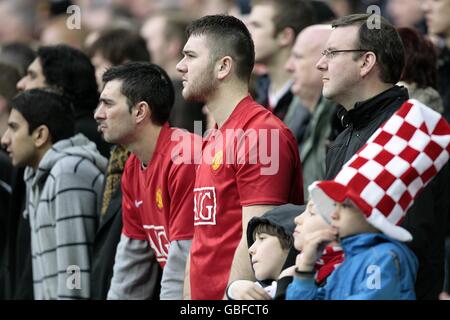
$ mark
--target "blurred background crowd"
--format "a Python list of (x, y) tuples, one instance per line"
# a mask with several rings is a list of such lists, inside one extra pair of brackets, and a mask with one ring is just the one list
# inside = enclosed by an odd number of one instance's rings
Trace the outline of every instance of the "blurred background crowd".
[[(215, 124), (201, 104), (184, 101), (181, 94), (182, 88), (181, 74), (175, 69), (182, 56), (182, 50), (186, 41), (185, 30), (190, 22), (206, 15), (215, 14), (229, 14), (242, 19), (247, 25), (255, 42), (256, 62), (251, 87), (252, 94), (259, 103), (270, 109), (292, 129), (301, 151), (307, 140), (307, 123), (314, 117), (319, 117), (321, 89), (322, 82), (316, 76), (297, 66), (295, 59), (295, 36), (286, 47), (279, 46), (263, 31), (264, 14), (252, 13), (252, 0), (0, 0), (0, 138), (6, 130), (8, 116), (6, 105), (18, 92), (39, 87), (38, 81), (58, 83), (59, 79), (51, 79), (46, 59), (53, 59), (41, 47), (63, 44), (84, 52), (94, 67), (98, 91), (102, 89), (101, 77), (107, 68), (129, 61), (149, 61), (162, 67), (173, 81), (176, 96), (169, 124), (195, 132), (194, 121), (202, 121), (202, 131)], [(405, 46), (406, 62), (401, 84), (408, 88), (410, 96), (420, 100), (450, 119), (450, 0), (421, 1), (417, 0), (311, 0), (316, 18), (299, 26), (297, 32), (310, 24), (326, 24), (337, 18), (355, 13), (379, 13), (390, 21), (397, 28)], [(75, 105), (77, 131), (82, 132), (91, 140), (95, 142), (102, 155), (108, 158), (127, 152), (116, 149), (111, 153), (110, 146), (101, 139), (92, 116), (98, 101), (98, 95), (93, 98), (94, 103), (87, 103), (87, 96), (81, 93), (73, 99), (80, 102), (80, 108)], [(11, 249), (10, 243), (27, 243), (29, 252), (29, 240), (20, 236), (27, 237), (27, 223), (20, 219), (12, 223), (7, 221), (5, 208), (0, 206), (0, 254), (11, 255), (11, 251), (20, 252), (20, 244)], [(342, 129), (335, 116), (337, 106), (331, 105), (327, 114), (322, 116), (331, 120), (320, 139), (332, 141)], [(13, 181), (9, 184), (1, 185), (12, 199), (9, 203), (23, 204), (25, 191)], [(19, 270), (30, 265), (25, 250), (14, 259), (17, 269), (16, 278), (28, 273)], [(7, 297), (30, 298), (28, 286), (21, 295), (20, 282), (29, 285), (29, 279), (14, 279), (15, 292)], [(315, 171), (306, 169), (303, 174), (305, 187), (318, 177), (306, 175)], [(11, 167), (2, 166), (0, 170), (0, 177), (7, 177), (11, 181), (10, 173)], [(78, 86), (83, 80), (69, 77), (67, 88)], [(108, 190), (106, 186), (103, 197), (109, 201), (112, 191), (117, 188), (117, 182)], [(76, 68), (77, 56), (63, 62)], [(302, 166), (307, 169), (308, 161), (300, 151)], [(111, 160), (107, 175), (112, 176), (115, 172)], [(0, 150), (0, 160), (6, 162), (7, 155)], [(42, 71), (35, 68), (43, 68), (45, 79), (36, 78)], [(300, 73), (311, 75), (308, 79), (300, 79)], [(311, 162), (316, 168), (320, 161), (315, 158)], [(20, 206), (8, 210), (22, 212)], [(108, 203), (102, 207), (102, 215), (107, 209)], [(302, 41), (314, 43), (313, 37)], [(448, 280), (445, 286), (448, 292), (450, 288)], [(315, 38), (323, 46), (323, 39)], [(315, 69), (315, 64), (309, 63), (310, 68)], [(108, 265), (112, 271), (112, 260)], [(98, 296), (103, 298), (104, 292)]]

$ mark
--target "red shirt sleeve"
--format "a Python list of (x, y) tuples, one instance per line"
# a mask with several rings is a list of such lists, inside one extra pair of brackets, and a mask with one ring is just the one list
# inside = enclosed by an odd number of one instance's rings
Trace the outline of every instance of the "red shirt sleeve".
[(289, 202), (298, 203), (303, 203), (303, 193), (300, 162), (297, 145), (285, 131), (287, 129), (269, 129), (266, 136), (260, 135), (257, 143), (252, 145), (248, 142), (248, 148), (244, 151), (239, 146), (238, 158), (245, 154), (247, 160), (257, 155), (255, 163), (247, 161), (243, 164), (237, 166), (236, 177), (239, 195), (241, 200), (241, 206), (258, 205), (281, 205)]
[(142, 240), (148, 240), (144, 229), (143, 228), (141, 219), (139, 213), (135, 210), (134, 199), (130, 195), (131, 188), (129, 184), (130, 182), (130, 177), (134, 171), (134, 161), (132, 161), (136, 158), (132, 155), (127, 161), (125, 167), (122, 177), (122, 183), (121, 181), (122, 191), (122, 216), (123, 226), (122, 233), (129, 238), (133, 239)]

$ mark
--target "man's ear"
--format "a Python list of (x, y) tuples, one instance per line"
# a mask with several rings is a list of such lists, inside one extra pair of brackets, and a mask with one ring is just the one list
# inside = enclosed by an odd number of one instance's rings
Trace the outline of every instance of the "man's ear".
[(224, 79), (231, 73), (233, 66), (234, 62), (232, 58), (229, 56), (225, 56), (216, 63), (217, 73), (217, 77), (219, 80), (223, 80)]
[(151, 119), (151, 110), (149, 105), (144, 101), (139, 101), (134, 107), (132, 111), (133, 114), (135, 119), (136, 124), (138, 124), (142, 122), (147, 118)]
[(363, 79), (366, 76), (372, 71), (376, 64), (377, 60), (376, 54), (370, 51), (364, 54), (361, 58), (360, 65), (360, 74)]
[(51, 136), (48, 127), (45, 125), (41, 125), (35, 129), (32, 134), (33, 140), (34, 138), (34, 143), (37, 148), (39, 148), (45, 145), (46, 143), (51, 142)]
[(288, 46), (290, 47), (294, 45), (296, 38), (295, 32), (291, 27), (287, 27), (285, 28), (277, 34), (277, 40), (278, 38), (280, 44), (284, 47)]

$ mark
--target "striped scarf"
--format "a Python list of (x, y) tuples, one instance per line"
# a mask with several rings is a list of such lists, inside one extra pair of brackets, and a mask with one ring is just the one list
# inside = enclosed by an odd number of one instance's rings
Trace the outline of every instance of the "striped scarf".
[(324, 283), (329, 275), (343, 262), (344, 258), (344, 252), (340, 246), (327, 246), (324, 250), (321, 258), (317, 261), (315, 265), (316, 273), (315, 279), (316, 283), (320, 285)]

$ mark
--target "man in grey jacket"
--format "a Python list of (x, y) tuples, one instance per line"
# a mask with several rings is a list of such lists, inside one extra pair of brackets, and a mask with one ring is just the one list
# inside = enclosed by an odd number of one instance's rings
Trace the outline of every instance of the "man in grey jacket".
[(316, 69), (316, 64), (321, 55), (330, 34), (332, 30), (330, 25), (314, 25), (306, 28), (298, 35), (290, 56), (285, 66), (286, 70), (292, 74), (293, 84), (291, 89), (295, 96), (299, 99), (300, 105), (294, 105), (299, 113), (303, 106), (311, 113), (311, 119), (306, 125), (304, 129), (305, 132), (298, 142), (303, 171), (303, 182), (304, 198), (308, 199), (308, 186), (315, 181), (324, 179), (325, 175), (325, 163), (328, 140), (330, 136), (332, 128), (332, 118), (336, 113), (336, 104), (322, 96), (322, 75), (320, 71)]
[(25, 214), (29, 216), (31, 230), (32, 266), (35, 299), (89, 299), (90, 267), (92, 244), (94, 238), (103, 180), (103, 173), (106, 167), (107, 160), (100, 155), (94, 144), (81, 134), (74, 135), (74, 115), (72, 106), (65, 98), (58, 94), (44, 89), (34, 89), (20, 94), (11, 101), (12, 110), (8, 122), (8, 128), (1, 140), (10, 156), (14, 166), (26, 166), (24, 178), (27, 186), (27, 202)]

